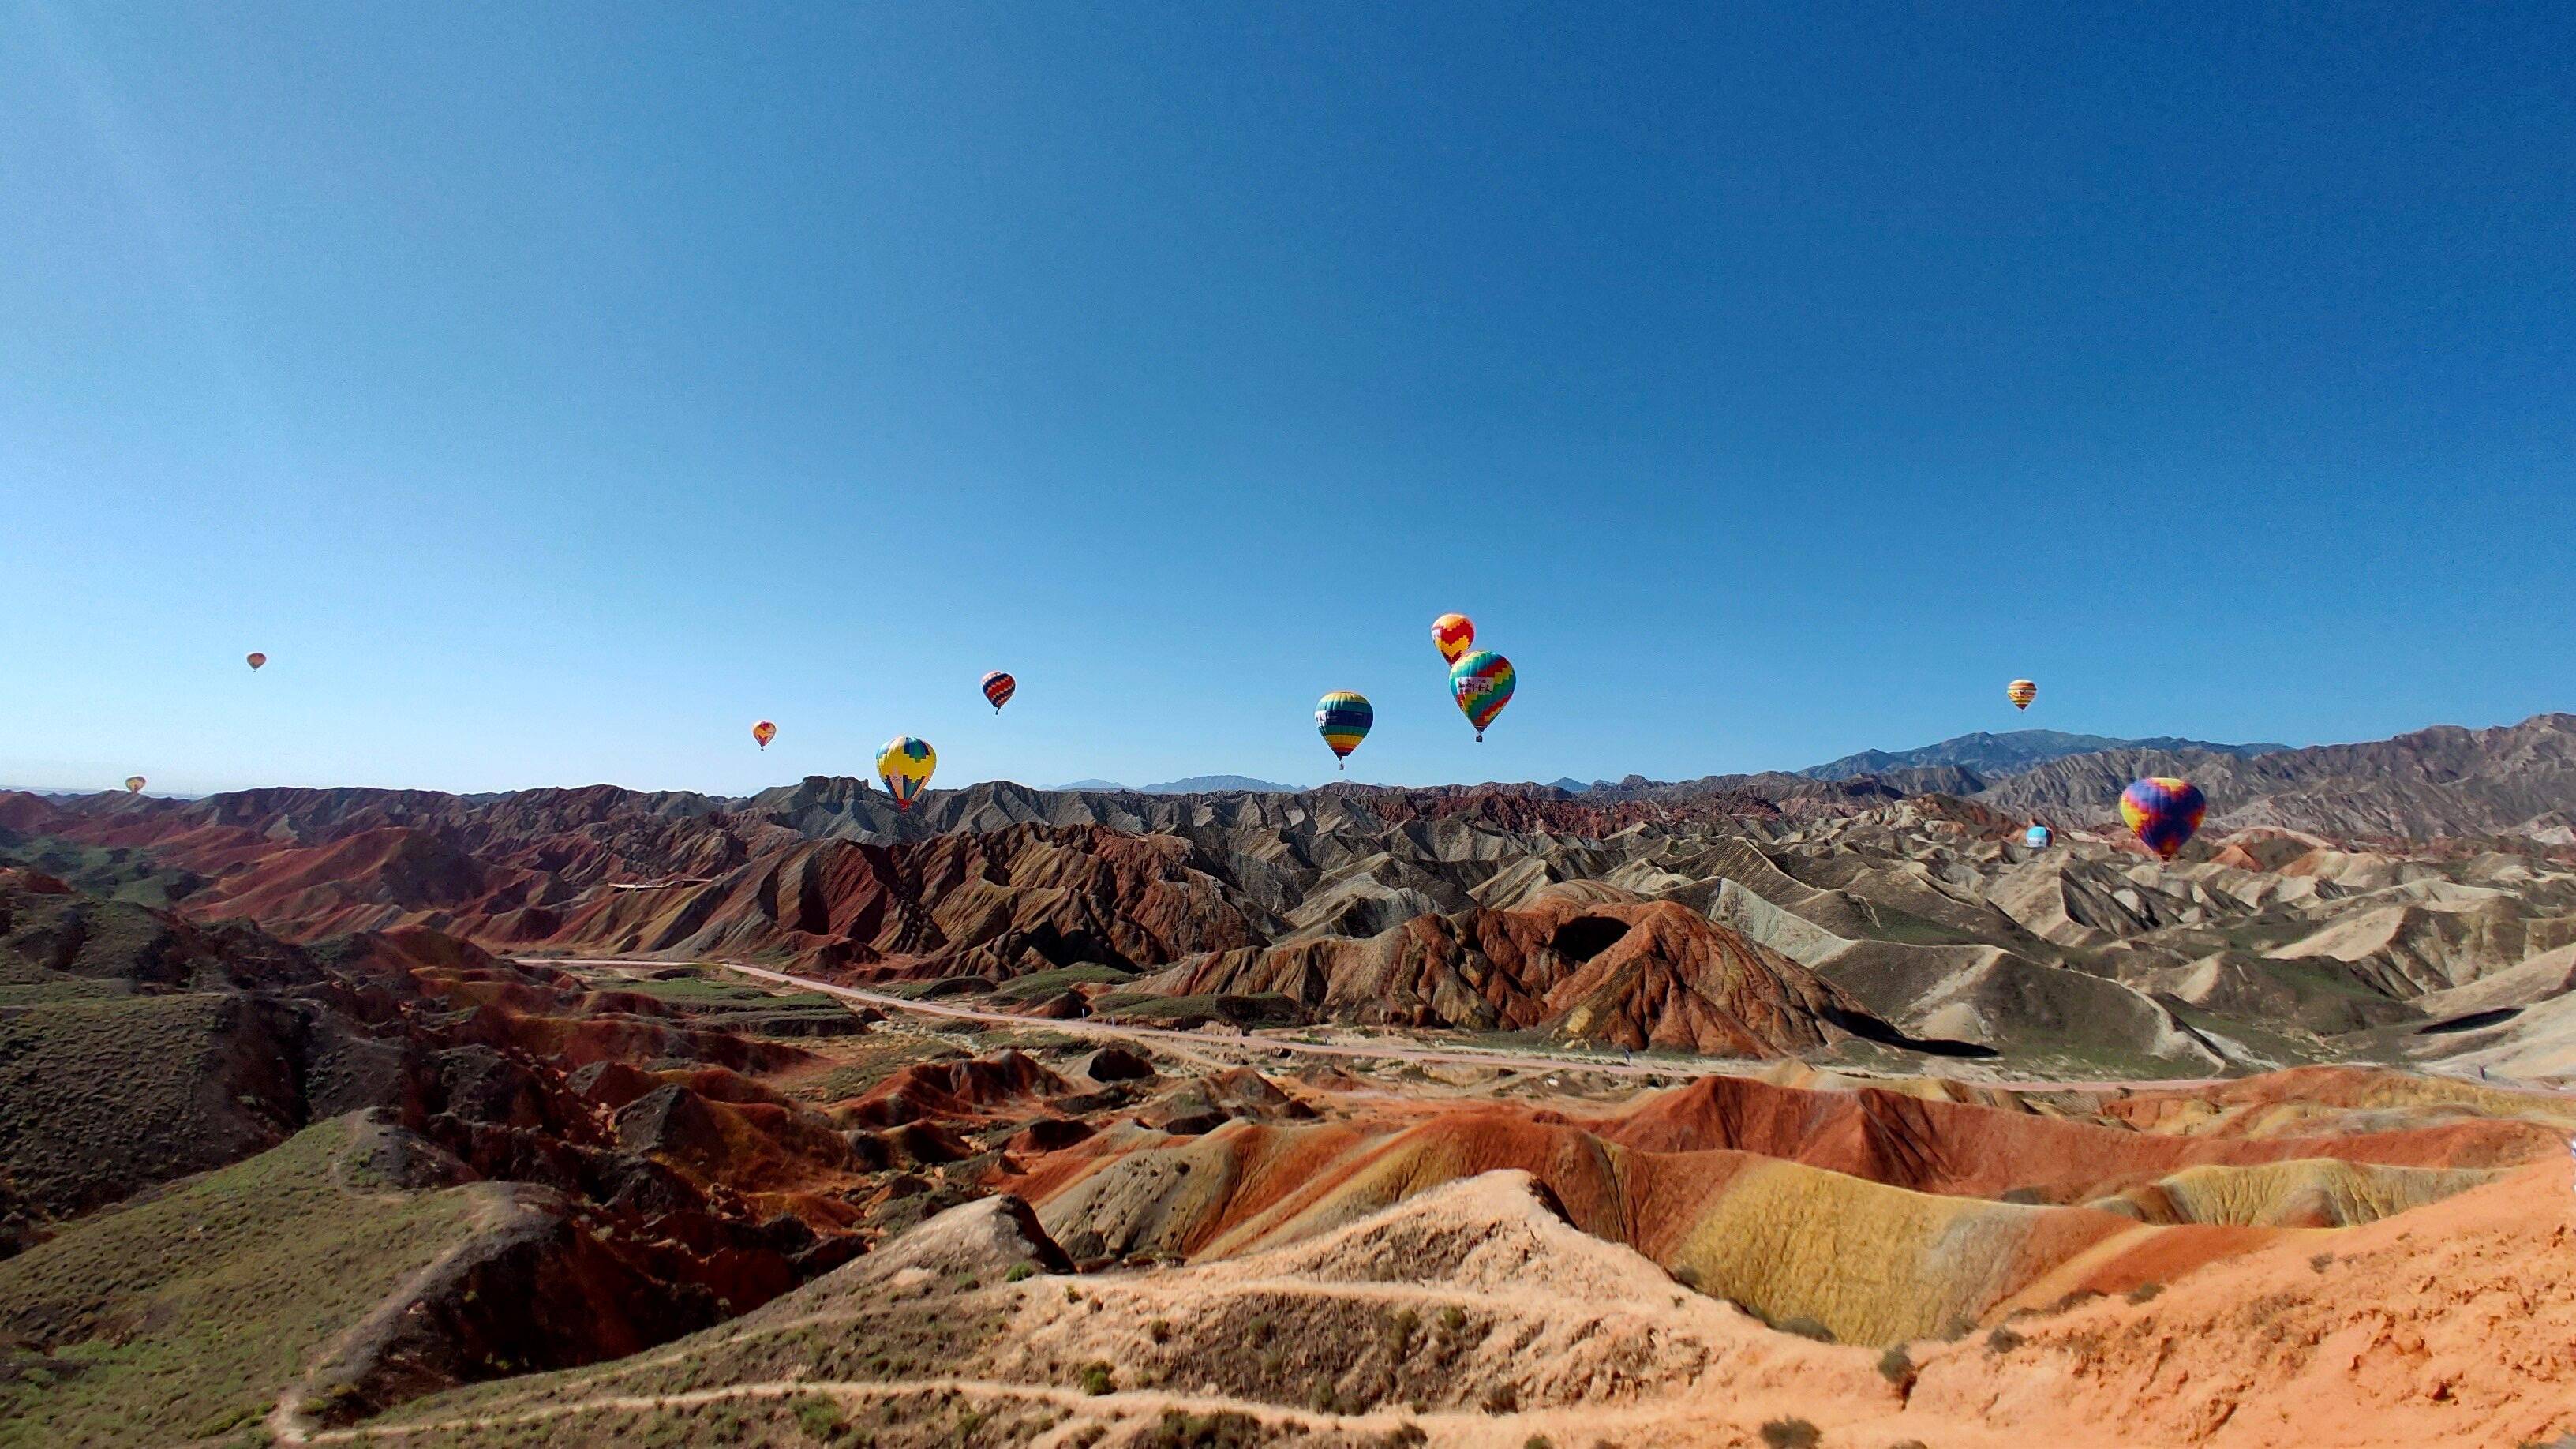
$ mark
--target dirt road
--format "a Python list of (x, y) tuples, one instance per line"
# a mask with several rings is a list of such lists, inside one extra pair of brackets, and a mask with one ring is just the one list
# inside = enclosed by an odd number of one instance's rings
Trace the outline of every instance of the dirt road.
[[(1222, 1049), (1251, 1054), (1281, 1052), (1316, 1057), (1489, 1067), (1523, 1072), (1582, 1071), (1634, 1079), (1681, 1078), (1715, 1074), (1745, 1075), (1767, 1064), (1736, 1058), (1668, 1058), (1639, 1062), (1580, 1055), (1496, 1049), (1307, 1042), (1271, 1034), (1246, 1035), (1079, 1020), (1042, 1019), (993, 1010), (912, 999), (735, 962), (709, 960), (689, 964), (719, 968), (776, 985), (820, 993), (883, 1010), (984, 1025), (1053, 1031), (1105, 1040), (1157, 1043), (1173, 1049)], [(2022, 1080), (1955, 1075), (1956, 1081), (2020, 1091), (2103, 1091), (2193, 1089), (2221, 1085), (2227, 1078), (2073, 1081)], [(528, 958), (537, 964), (668, 968), (679, 963), (663, 960)]]

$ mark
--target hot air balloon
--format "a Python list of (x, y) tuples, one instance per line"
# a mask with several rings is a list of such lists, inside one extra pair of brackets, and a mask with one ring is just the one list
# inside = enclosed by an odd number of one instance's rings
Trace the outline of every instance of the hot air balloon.
[(256, 673), (267, 661), (267, 656), (262, 652), (253, 651), (246, 656), (246, 661), (250, 669)]
[(1005, 703), (1013, 696), (1016, 686), (1015, 678), (1007, 672), (993, 671), (983, 676), (981, 683), (982, 692), (998, 714)]
[(2015, 679), (2007, 685), (2007, 696), (2017, 709), (2026, 709), (2035, 698), (2037, 690), (2036, 684), (2028, 679)]
[(2203, 818), (2207, 804), (2201, 791), (2185, 779), (2170, 777), (2147, 777), (2134, 782), (2124, 790), (2120, 800), (2121, 817), (2143, 845), (2163, 859), (2172, 859), (2195, 833)]
[(1358, 747), (1373, 724), (1373, 708), (1365, 697), (1353, 691), (1336, 691), (1325, 694), (1319, 701), (1315, 715), (1316, 727), (1337, 759), (1337, 768), (1347, 768), (1338, 764)]
[(1450, 685), (1457, 704), (1476, 730), (1476, 739), (1481, 741), (1483, 731), (1508, 703), (1515, 689), (1516, 673), (1507, 658), (1490, 651), (1473, 651), (1456, 660), (1450, 672)]
[(1453, 664), (1474, 645), (1475, 630), (1472, 621), (1462, 614), (1452, 612), (1438, 617), (1431, 628), (1435, 645), (1445, 660)]
[(751, 732), (759, 747), (764, 750), (777, 734), (777, 727), (773, 722), (764, 719), (757, 722), (751, 727)]
[(125, 784), (130, 793), (138, 794), (144, 789), (147, 782), (145, 777), (138, 775), (127, 777)]
[(935, 768), (936, 753), (927, 742), (911, 736), (899, 736), (887, 743), (877, 754), (876, 765), (879, 776), (899, 809), (908, 810), (910, 804), (926, 786)]
[(2053, 837), (2048, 826), (2034, 822), (2025, 833), (2024, 842), (2027, 847), (2034, 850), (2044, 849), (2050, 845)]

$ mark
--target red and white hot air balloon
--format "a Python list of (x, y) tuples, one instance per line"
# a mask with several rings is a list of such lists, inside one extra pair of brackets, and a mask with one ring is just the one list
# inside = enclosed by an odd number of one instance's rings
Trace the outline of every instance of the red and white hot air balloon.
[(998, 714), (1015, 692), (1016, 682), (1011, 674), (1001, 671), (992, 671), (983, 676), (980, 685), (982, 693)]

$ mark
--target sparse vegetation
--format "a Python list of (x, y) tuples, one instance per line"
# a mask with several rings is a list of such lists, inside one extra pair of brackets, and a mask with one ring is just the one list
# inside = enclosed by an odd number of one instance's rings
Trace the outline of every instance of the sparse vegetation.
[(1914, 1380), (1916, 1368), (1905, 1345), (1889, 1345), (1883, 1350), (1877, 1362), (1878, 1371), (1884, 1379), (1902, 1389), (1909, 1389)]
[(1105, 1362), (1096, 1360), (1085, 1364), (1078, 1370), (1077, 1380), (1085, 1393), (1095, 1396), (1106, 1395), (1115, 1391), (1115, 1378), (1111, 1366)]
[(837, 1404), (822, 1396), (806, 1396), (797, 1400), (795, 1410), (797, 1421), (807, 1435), (826, 1444), (835, 1443), (841, 1438), (847, 1424)]
[(1775, 1325), (1779, 1331), (1829, 1344), (1837, 1342), (1837, 1338), (1831, 1328), (1812, 1317), (1801, 1315), (1786, 1319)]
[(0, 1265), (0, 1320), (83, 1325), (47, 1345), (60, 1382), (42, 1388), (22, 1375), (0, 1381), (0, 1423), (28, 1424), (47, 1443), (136, 1443), (219, 1437), (257, 1419), (321, 1349), (410, 1274), (471, 1229), (474, 1198), (465, 1190), (426, 1192), (390, 1200), (350, 1193), (332, 1179), (332, 1161), (350, 1142), (350, 1123), (337, 1119), (310, 1128), (282, 1145), (152, 1200), (96, 1216)]
[(2150, 1281), (2140, 1283), (2129, 1290), (2125, 1296), (2128, 1302), (2134, 1304), (2144, 1304), (2153, 1300), (2164, 1291), (2164, 1285), (2158, 1282)]
[(1987, 1336), (1987, 1345), (1990, 1351), (2000, 1354), (2012, 1352), (2023, 1346), (2027, 1339), (2008, 1325), (1995, 1327)]
[(1785, 1418), (1764, 1422), (1758, 1431), (1767, 1449), (1815, 1449), (1822, 1441), (1821, 1431), (1811, 1422), (1801, 1418)]
[[(1224, 1411), (1203, 1415), (1188, 1414), (1178, 1410), (1166, 1410), (1152, 1431), (1138, 1442), (1141, 1449), (1252, 1449), (1270, 1441), (1260, 1421), (1243, 1413)], [(1085, 1444), (1096, 1442), (1102, 1433), (1086, 1431), (1091, 1433)]]

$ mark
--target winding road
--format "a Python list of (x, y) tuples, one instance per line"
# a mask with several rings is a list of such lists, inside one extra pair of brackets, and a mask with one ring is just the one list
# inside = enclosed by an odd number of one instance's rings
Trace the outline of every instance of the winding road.
[[(1581, 1071), (1635, 1079), (1681, 1079), (1710, 1074), (1748, 1075), (1766, 1065), (1741, 1059), (1689, 1058), (1637, 1062), (1530, 1051), (1309, 1042), (1267, 1034), (1236, 1034), (1079, 1020), (1057, 1020), (903, 997), (731, 961), (707, 960), (688, 964), (718, 968), (772, 984), (823, 994), (886, 1011), (979, 1024), (1054, 1031), (1104, 1040), (1161, 1043), (1173, 1048), (1220, 1048), (1255, 1054), (1283, 1052), (1314, 1057), (1487, 1067), (1528, 1072)], [(2040, 1092), (2202, 1089), (2224, 1085), (2228, 1078), (2048, 1081), (1954, 1076), (1965, 1085)], [(534, 964), (666, 969), (680, 963), (663, 960), (528, 958)]]

